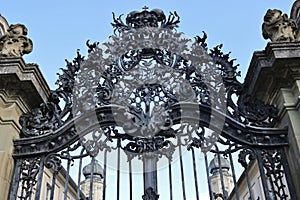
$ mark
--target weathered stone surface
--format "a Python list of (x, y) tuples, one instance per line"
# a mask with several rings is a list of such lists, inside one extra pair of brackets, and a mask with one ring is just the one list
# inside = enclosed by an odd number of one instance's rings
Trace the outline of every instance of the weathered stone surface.
[(24, 25), (20, 24), (16, 24), (14, 25), (10, 25), (7, 31), (0, 39), (0, 56), (5, 56), (3, 57), (12, 56), (18, 57), (31, 52), (33, 48), (33, 44), (31, 40), (26, 36), (28, 31), (26, 27)]
[(49, 87), (39, 68), (37, 64), (26, 64), (22, 58), (18, 57), (0, 57), (0, 90), (5, 90), (8, 95), (13, 96), (18, 96), (23, 99), (24, 102), (28, 105), (29, 109), (31, 109), (39, 106), (40, 103), (47, 101), (50, 91)]
[(254, 52), (247, 74), (245, 78), (245, 86), (247, 89), (247, 93), (251, 94), (255, 94), (258, 98), (266, 102), (273, 96), (279, 88), (289, 87), (293, 85), (295, 81), (293, 77), (295, 74), (293, 71), (300, 69), (299, 59), (300, 61), (300, 42), (286, 42), (284, 43), (269, 43), (266, 48), (262, 51), (258, 51)]
[(296, 38), (296, 33), (298, 28), (296, 23), (295, 20), (288, 18), (288, 14), (282, 14), (282, 11), (275, 9), (269, 9), (265, 15), (264, 17), (264, 21), (262, 26), (263, 36), (266, 39), (270, 39), (272, 42), (279, 41), (289, 42), (294, 41), (298, 38)]
[(20, 136), (21, 127), (19, 123), (19, 117), (24, 113), (36, 107), (47, 100), (50, 92), (50, 90), (37, 65), (33, 64), (26, 64), (22, 57), (0, 57), (0, 161), (1, 159), (0, 168), (0, 187), (1, 199), (7, 199), (11, 183), (11, 178), (13, 173), (14, 161), (12, 156), (13, 152), (13, 140), (19, 138)]
[(296, 0), (293, 4), (290, 15), (290, 18), (295, 20), (298, 26), (298, 29), (296, 35), (296, 39), (297, 37), (299, 41), (300, 37), (300, 33), (299, 29), (300, 25), (300, 0)]
[[(255, 52), (252, 58), (250, 66), (245, 79), (245, 92), (253, 95), (267, 103), (270, 103), (278, 106), (280, 110), (279, 113), (279, 121), (277, 125), (279, 127), (288, 127), (288, 132), (289, 148), (286, 149), (286, 153), (294, 182), (295, 188), (300, 188), (300, 178), (298, 174), (300, 170), (300, 159), (294, 159), (300, 157), (300, 79), (300, 42), (283, 42), (281, 43), (269, 43), (264, 51)], [(297, 195), (300, 196), (300, 191), (297, 189)]]
[(0, 14), (0, 38), (6, 33), (8, 28), (9, 28), (9, 25), (7, 21), (4, 16), (1, 15), (1, 12)]

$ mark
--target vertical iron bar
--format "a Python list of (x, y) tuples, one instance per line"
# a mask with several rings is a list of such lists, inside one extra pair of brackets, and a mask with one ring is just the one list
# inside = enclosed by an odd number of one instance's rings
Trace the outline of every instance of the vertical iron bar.
[(129, 159), (129, 188), (130, 196), (130, 200), (132, 200), (133, 196), (132, 189), (132, 161), (131, 163), (132, 159)]
[(144, 173), (143, 171), (144, 179), (144, 191), (146, 194), (146, 190), (149, 188), (153, 188), (153, 189), (157, 195), (157, 159), (158, 159), (156, 154), (153, 152), (148, 152), (143, 154), (143, 167)]
[[(271, 186), (271, 191), (274, 199), (276, 196), (274, 183), (272, 179), (272, 178), (271, 174), (269, 177), (269, 181), (268, 182), (269, 182)], [(266, 174), (263, 167), (264, 161), (265, 160), (261, 159), (262, 175), (265, 176)], [(258, 157), (262, 156), (262, 151), (258, 151)], [(266, 182), (266, 188), (269, 189), (268, 186), (267, 181)], [(268, 194), (271, 192), (268, 190), (269, 191)], [(267, 167), (266, 170), (268, 170)]]
[[(186, 199), (185, 186), (184, 171), (183, 167), (182, 154), (181, 144), (179, 144), (179, 152), (180, 162), (181, 178), (182, 180), (181, 181), (182, 185), (183, 197), (184, 200)], [(180, 141), (180, 138), (179, 139)]]
[(272, 177), (270, 174), (269, 180), (270, 186), (271, 184), (271, 188), (272, 192), (271, 190), (273, 196), (275, 197), (276, 196), (275, 191), (274, 180), (273, 182)]
[[(269, 176), (269, 181), (267, 182), (269, 182), (271, 186), (271, 190), (273, 197), (276, 197), (275, 190), (274, 181), (272, 179), (272, 175)], [(268, 188), (268, 185), (265, 186)], [(262, 174), (265, 175), (265, 173)], [(266, 170), (268, 170), (267, 168)], [(262, 164), (263, 166), (263, 163)]]
[[(284, 178), (284, 177), (283, 175), (280, 179), (280, 183), (282, 188), (281, 187), (282, 192), (282, 196), (284, 196), (288, 197), (288, 196), (285, 191), (284, 189), (285, 185), (283, 182), (282, 178)], [(280, 173), (280, 172), (279, 171), (279, 173)]]
[[(27, 198), (31, 200), (32, 199), (34, 184), (33, 180), (32, 179), (29, 183), (30, 187), (29, 186), (30, 190), (29, 195)], [(39, 165), (41, 161), (40, 159), (36, 158), (37, 159), (33, 159), (28, 162), (30, 163), (30, 161), (32, 161), (32, 164), (35, 165)], [(33, 174), (35, 174), (34, 177), (31, 177), (35, 179), (37, 173), (38, 175), (39, 171), (36, 171), (38, 172)], [(30, 173), (33, 171), (28, 171), (28, 173)], [(27, 193), (28, 195), (28, 192)]]
[(196, 165), (195, 156), (194, 149), (195, 148), (191, 147), (192, 153), (193, 166), (194, 176), (195, 185), (196, 199), (199, 200), (199, 195), (198, 186), (197, 173), (196, 168), (197, 170)]
[(107, 149), (105, 149), (104, 152), (104, 161), (103, 176), (103, 187), (102, 200), (105, 200), (106, 198), (106, 178), (107, 162)]
[(260, 150), (256, 150), (257, 160), (260, 173), (263, 187), (263, 190), (265, 195), (264, 195), (266, 199), (271, 199), (270, 195), (267, 181), (265, 171), (263, 167), (263, 161), (261, 157), (262, 155), (262, 151)]
[(281, 152), (282, 164), (284, 169), (286, 180), (288, 186), (290, 197), (292, 200), (296, 200), (297, 199), (296, 192), (292, 179), (292, 175), (290, 171), (288, 160), (286, 158), (285, 152), (283, 148), (281, 148), (280, 151)]
[(18, 158), (14, 158), (14, 171), (12, 180), (12, 184), (11, 185), (9, 199), (11, 200), (15, 200), (17, 199), (17, 195), (18, 191), (20, 178), (21, 172), (21, 167), (23, 160)]
[(78, 176), (77, 190), (76, 199), (80, 199), (81, 187), (80, 189), (81, 184), (81, 180), (82, 164), (82, 160), (83, 158), (81, 157), (85, 149), (83, 148), (80, 153), (79, 165)]
[(229, 153), (229, 158), (232, 171), (233, 181), (234, 181), (234, 185), (236, 200), (237, 200), (241, 199), (239, 197), (238, 187), (236, 179), (235, 170), (233, 162), (232, 153)]
[(245, 169), (246, 180), (247, 182), (249, 192), (250, 198), (252, 200), (254, 200), (253, 191), (252, 192), (251, 182), (248, 172), (248, 165)]
[(117, 144), (117, 200), (119, 200), (120, 196), (120, 149), (121, 143), (120, 139), (118, 139)]
[(25, 181), (23, 179), (22, 181), (21, 194), (21, 195), (19, 196), (24, 197), (24, 190), (23, 186), (25, 183)]
[(217, 146), (216, 144), (215, 147), (218, 153), (217, 152), (218, 163), (219, 171), (220, 175), (221, 183), (223, 198), (226, 199), (227, 199), (227, 196), (225, 188), (224, 179), (223, 172), (221, 164), (221, 159), (218, 147)]
[(38, 179), (36, 189), (35, 200), (40, 200), (41, 187), (43, 178), (44, 163), (43, 160), (44, 162), (44, 157), (41, 157), (40, 162), (39, 170), (38, 175)]
[(72, 160), (68, 159), (67, 164), (67, 168), (66, 177), (65, 182), (66, 180), (65, 184), (64, 199), (65, 200), (67, 200), (67, 196), (69, 187), (68, 184), (69, 186), (69, 174), (71, 161)]
[(94, 174), (95, 160), (95, 159), (96, 158), (92, 157), (92, 162), (91, 160), (92, 167), (91, 172), (90, 183), (89, 196), (89, 200), (93, 200), (93, 188)]
[(210, 198), (210, 200), (213, 200), (213, 194), (212, 192), (210, 178), (209, 173), (209, 169), (207, 157), (206, 151), (204, 154), (205, 162), (206, 176), (207, 176), (208, 186)]
[[(58, 169), (54, 169), (53, 175), (52, 178), (52, 185), (51, 183), (52, 188), (51, 186), (50, 200), (53, 200), (54, 198), (54, 193), (55, 187), (56, 177), (58, 173)], [(55, 166), (54, 168), (56, 168)]]
[(170, 200), (173, 200), (173, 194), (172, 196), (173, 191), (172, 184), (172, 171), (171, 162), (171, 158), (168, 158), (169, 162), (169, 178), (170, 192)]

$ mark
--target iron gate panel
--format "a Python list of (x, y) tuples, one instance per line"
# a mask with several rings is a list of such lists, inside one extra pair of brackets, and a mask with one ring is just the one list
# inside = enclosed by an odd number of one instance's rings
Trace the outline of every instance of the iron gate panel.
[[(113, 16), (115, 33), (108, 41), (102, 44), (87, 42), (89, 56), (85, 59), (78, 51), (76, 58), (71, 62), (67, 61), (66, 67), (59, 76), (56, 90), (52, 91), (48, 101), (20, 118), (23, 138), (14, 141), (15, 150), (14, 154), (15, 166), (13, 181), (10, 193), (10, 199), (39, 199), (43, 197), (51, 199), (63, 198), (88, 199), (227, 199), (296, 199), (291, 177), (283, 149), (288, 146), (287, 139), (287, 129), (276, 127), (278, 109), (244, 93), (244, 85), (236, 79), (240, 74), (230, 55), (221, 52), (222, 44), (209, 50), (206, 41), (207, 35), (196, 36), (194, 41), (175, 30), (181, 20), (175, 11), (166, 17), (163, 11), (156, 9), (149, 11), (147, 7), (140, 12), (135, 11), (127, 15), (125, 24), (120, 17)], [(45, 186), (47, 180), (52, 182)]]
[[(273, 199), (276, 194), (278, 199), (287, 199), (291, 194), (285, 178), (288, 171), (285, 168), (284, 152), (282, 148), (270, 149), (258, 149), (235, 144), (236, 143), (222, 137), (219, 142), (208, 152), (201, 152), (197, 142), (192, 143), (179, 159), (172, 161), (172, 157), (164, 157), (170, 164), (166, 167), (157, 171), (158, 181), (158, 192), (162, 199), (188, 199), (191, 195), (196, 199), (203, 199), (203, 191), (209, 191), (209, 195), (211, 199), (220, 198), (227, 199), (240, 199), (242, 195), (239, 186), (245, 179), (239, 177), (245, 177), (251, 180), (246, 180), (247, 188), (254, 180), (247, 174), (247, 170), (252, 168), (256, 159), (258, 160), (258, 164), (260, 177), (264, 177), (267, 186), (261, 194), (255, 194), (248, 188), (247, 194), (253, 199), (259, 195), (265, 194), (267, 199)], [(20, 169), (22, 173), (14, 173), (20, 175), (20, 188), (23, 192), (24, 199), (33, 199), (34, 195), (38, 195), (37, 192), (42, 192), (37, 188), (41, 187), (42, 179), (38, 178), (41, 174), (43, 170), (43, 162), (48, 167), (52, 167), (54, 172), (51, 185), (55, 186), (55, 177), (62, 168), (62, 160), (65, 160), (66, 178), (69, 173), (76, 182), (77, 188), (76, 198), (80, 199), (83, 195), (80, 189), (80, 185), (84, 179), (82, 172), (83, 167), (83, 163), (90, 163), (94, 159), (81, 143), (77, 142), (58, 153), (52, 153), (45, 157), (29, 159), (16, 159), (22, 163)], [(129, 170), (129, 173), (125, 173), (119, 168), (116, 169), (112, 168), (107, 169), (107, 159), (112, 158), (117, 164), (118, 161), (115, 156), (109, 157), (110, 152), (104, 148), (103, 152), (105, 159), (99, 163), (103, 166), (102, 181), (105, 186), (103, 192), (103, 199), (113, 199), (117, 198), (115, 195), (121, 195), (117, 199), (139, 199), (143, 194), (143, 180)], [(211, 176), (209, 162), (216, 154), (217, 163), (221, 163), (220, 159), (226, 159), (230, 166), (225, 173), (222, 168), (218, 171), (231, 175), (234, 186), (231, 193), (221, 181), (222, 193), (216, 193), (210, 188), (209, 190)], [(132, 168), (133, 163), (142, 162), (137, 158), (132, 158), (122, 164), (123, 168), (126, 163), (128, 169)], [(107, 181), (107, 171), (114, 174), (114, 178)], [(66, 181), (65, 192), (68, 192), (70, 181)], [(76, 170), (76, 174), (71, 172), (72, 167)], [(77, 148), (81, 150), (74, 153)], [(225, 176), (220, 172), (220, 177)], [(265, 198), (260, 195), (260, 200)], [(97, 195), (94, 199), (100, 199)], [(54, 187), (51, 192), (54, 194)], [(118, 151), (119, 147), (113, 151)], [(237, 159), (240, 164), (236, 164)], [(269, 184), (274, 184), (271, 188)], [(223, 167), (219, 165), (215, 167)], [(91, 188), (93, 188), (91, 180)], [(203, 189), (203, 185), (207, 186)], [(72, 162), (74, 166), (71, 166)], [(166, 184), (160, 184), (161, 182)]]

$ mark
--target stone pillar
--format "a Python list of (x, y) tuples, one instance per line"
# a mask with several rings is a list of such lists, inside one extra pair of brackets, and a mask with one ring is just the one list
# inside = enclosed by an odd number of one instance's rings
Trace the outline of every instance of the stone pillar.
[[(295, 188), (300, 188), (300, 178), (299, 174), (300, 168), (300, 102), (300, 42), (278, 42), (274, 43), (269, 43), (265, 49), (266, 50), (254, 52), (250, 65), (250, 66), (245, 79), (246, 93), (251, 94), (267, 103), (276, 105), (279, 109), (279, 122), (275, 125), (278, 127), (288, 127), (289, 146), (286, 150), (287, 159), (290, 167)], [(300, 198), (300, 190), (296, 190), (298, 198)]]
[(22, 58), (22, 57), (0, 57), (0, 161), (0, 189), (1, 199), (7, 199), (9, 192), (11, 179), (13, 171), (13, 166), (14, 162), (12, 157), (13, 151), (13, 140), (19, 138), (21, 128), (19, 122), (19, 118), (23, 112), (27, 112), (36, 107), (41, 103), (46, 101), (50, 90), (37, 65), (31, 64), (26, 64)]

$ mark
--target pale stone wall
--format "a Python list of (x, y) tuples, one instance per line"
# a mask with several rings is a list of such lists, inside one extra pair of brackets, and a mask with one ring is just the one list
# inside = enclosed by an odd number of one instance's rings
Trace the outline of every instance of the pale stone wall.
[[(13, 167), (14, 162), (12, 156), (13, 148), (12, 139), (18, 138), (20, 129), (17, 118), (26, 110), (26, 107), (18, 96), (9, 96), (6, 92), (2, 86), (0, 89), (0, 160), (1, 158), (0, 167), (0, 193), (2, 197), (7, 197), (9, 193), (11, 179), (13, 172)], [(8, 23), (4, 17), (0, 15), (0, 37), (4, 35), (9, 27)]]
[(18, 118), (26, 109), (26, 108), (21, 99), (16, 96), (10, 97), (7, 94), (4, 90), (0, 90), (0, 160), (1, 158), (0, 167), (0, 193), (5, 195), (3, 196), (8, 196), (9, 189), (10, 187), (10, 183), (13, 171), (14, 162), (12, 157), (13, 149), (13, 139), (19, 138), (20, 126), (18, 122)]
[[(41, 187), (41, 194), (40, 199), (45, 200), (50, 198), (50, 191), (52, 184), (52, 182), (53, 170), (45, 168), (43, 176), (43, 179)], [(56, 180), (54, 194), (54, 199), (64, 199), (65, 184), (66, 180), (65, 178), (65, 174), (61, 173), (58, 173)], [(75, 200), (76, 198), (77, 190), (76, 185), (74, 185), (69, 182), (68, 187), (67, 199), (70, 200)]]
[[(257, 160), (253, 160), (255, 161), (251, 164), (249, 169), (248, 170), (248, 174), (250, 181), (251, 189), (253, 194), (253, 198), (256, 199), (262, 200), (266, 200), (264, 193), (261, 177), (258, 166)], [(245, 175), (245, 173), (244, 172), (238, 181), (238, 190), (239, 196), (241, 200), (249, 200), (250, 198), (249, 190)], [(234, 193), (232, 193), (229, 199), (232, 200), (236, 200), (236, 197)], [(289, 192), (287, 188), (285, 189), (285, 193), (289, 195)], [(284, 180), (284, 184), (286, 185), (285, 178)]]
[[(260, 200), (265, 200), (261, 178), (258, 167), (257, 162), (257, 160), (255, 160), (251, 165), (249, 169), (248, 170), (248, 175), (251, 181), (251, 189), (253, 193), (254, 197), (254, 199), (258, 199), (258, 196)], [(245, 175), (245, 173), (244, 172), (238, 181), (238, 188), (239, 198), (242, 200), (248, 200), (250, 197), (248, 186)], [(230, 196), (229, 200), (236, 200), (236, 197), (234, 193)]]
[(277, 123), (277, 127), (288, 127), (288, 133), (289, 147), (286, 148), (286, 153), (293, 180), (298, 198), (300, 198), (300, 178), (299, 174), (300, 168), (300, 146), (300, 42), (288, 42), (284, 43), (269, 43), (264, 51), (259, 51), (254, 53), (245, 81), (247, 88), (246, 92), (253, 95), (267, 103), (276, 105), (279, 109), (279, 122)]
[[(52, 169), (44, 168), (43, 174), (43, 178), (41, 186), (40, 197), (39, 199), (44, 200), (50, 200), (51, 191), (52, 185), (52, 181), (53, 175), (54, 173)], [(54, 200), (59, 200), (64, 199), (65, 192), (65, 188), (66, 178), (65, 180), (66, 175), (66, 171), (62, 168), (57, 175), (56, 178), (54, 193)], [(67, 196), (67, 200), (76, 200), (77, 190), (77, 186), (73, 181), (71, 178), (69, 180)], [(35, 198), (35, 194), (36, 188), (34, 186), (32, 197), (33, 198)], [(20, 195), (22, 191), (18, 190), (18, 195)], [(81, 199), (83, 199), (83, 196), (81, 192)]]
[(50, 90), (37, 65), (27, 65), (21, 57), (12, 57), (6, 58), (0, 57), (0, 161), (0, 189), (1, 199), (7, 199), (10, 189), (11, 178), (13, 174), (14, 162), (12, 155), (13, 153), (13, 140), (20, 138), (21, 127), (19, 123), (19, 117), (24, 113), (35, 107), (46, 100)]

